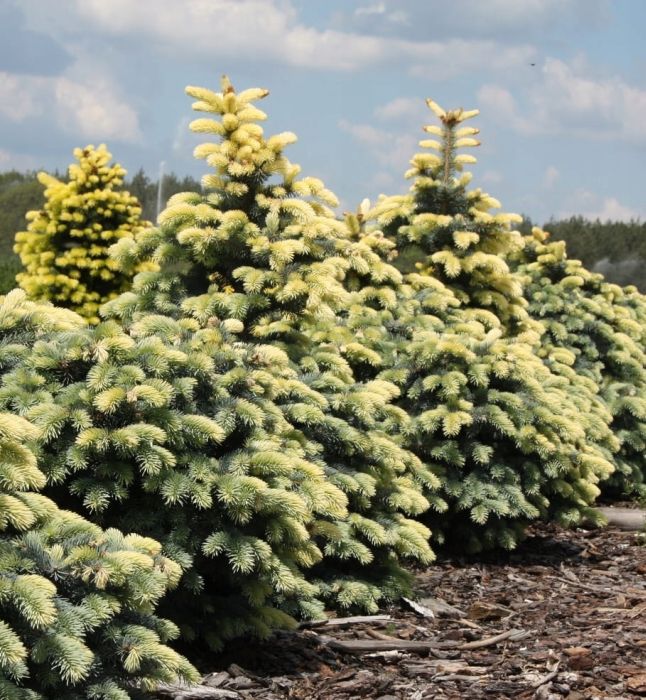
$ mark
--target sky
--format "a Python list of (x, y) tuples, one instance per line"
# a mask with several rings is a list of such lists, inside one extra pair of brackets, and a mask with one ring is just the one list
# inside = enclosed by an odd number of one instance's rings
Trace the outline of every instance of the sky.
[(191, 101), (183, 91), (187, 84), (219, 89), (220, 75), (227, 73), (237, 90), (262, 86), (271, 92), (260, 106), (267, 113), (266, 134), (292, 130), (300, 138), (287, 155), (302, 166), (304, 175), (320, 177), (340, 198), (340, 210), (355, 209), (362, 199), (403, 192), (410, 186), (403, 176), (423, 134), (422, 125), (436, 122), (424, 99), (430, 97), (445, 108), (480, 109), (480, 116), (469, 123), (481, 129), (473, 182), (501, 201), (505, 210), (526, 214), (535, 222), (574, 215), (617, 220), (646, 219), (646, 42), (646, 0), (298, 0), (0, 0), (0, 169), (66, 169), (75, 146), (106, 143), (116, 159), (132, 173), (142, 167), (155, 179), (161, 169), (200, 177), (209, 167), (191, 155), (200, 138), (190, 133)]

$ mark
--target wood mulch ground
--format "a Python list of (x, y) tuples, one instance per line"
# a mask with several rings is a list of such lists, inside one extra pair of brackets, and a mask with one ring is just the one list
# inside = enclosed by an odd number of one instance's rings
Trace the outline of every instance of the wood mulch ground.
[(465, 698), (567, 700), (646, 698), (646, 543), (642, 535), (615, 529), (567, 531), (552, 525), (532, 528), (528, 538), (515, 552), (490, 554), (476, 559), (446, 559), (416, 575), (417, 612), (406, 602), (382, 612), (389, 618), (305, 628), (293, 633), (279, 633), (264, 643), (244, 644), (206, 662), (210, 672), (199, 689), (159, 697), (273, 700), (288, 698), (315, 700), (408, 700)]

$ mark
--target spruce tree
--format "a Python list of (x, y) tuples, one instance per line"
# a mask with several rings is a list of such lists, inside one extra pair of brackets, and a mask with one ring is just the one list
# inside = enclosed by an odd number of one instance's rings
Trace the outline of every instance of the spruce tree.
[[(400, 265), (400, 256), (396, 244), (384, 235), (382, 231), (367, 224), (366, 215), (370, 210), (370, 202), (366, 198), (355, 213), (345, 213), (346, 234), (352, 245), (350, 251), (360, 250), (359, 254), (352, 256), (361, 264), (354, 264), (347, 274), (344, 283), (350, 293), (349, 302), (338, 314), (338, 323), (330, 328), (324, 328), (318, 332), (310, 331), (313, 342), (331, 341), (337, 345), (352, 368), (355, 375), (367, 380), (376, 378), (385, 369), (391, 369), (398, 363), (398, 359), (415, 332), (424, 328), (441, 329), (450, 310), (461, 306), (455, 294), (439, 280), (427, 274), (411, 273), (404, 275), (393, 265)], [(352, 352), (358, 343), (363, 349), (362, 353)], [(408, 416), (399, 414), (404, 421)]]
[[(118, 530), (103, 531), (77, 515), (59, 509), (54, 502), (38, 493), (45, 483), (34, 448), (38, 440), (38, 429), (24, 418), (4, 412), (0, 414), (0, 447), (3, 457), (0, 469), (0, 696), (9, 700), (34, 700), (41, 698), (122, 700), (155, 687), (160, 681), (195, 680), (197, 672), (163, 642), (176, 636), (176, 626), (154, 615), (155, 605), (168, 587), (176, 584), (181, 570), (177, 564), (161, 555), (158, 542), (135, 535), (123, 536)], [(83, 319), (51, 307), (26, 302), (23, 292), (14, 291), (0, 302), (0, 365), (4, 373), (27, 352), (27, 344), (43, 333), (80, 326)]]
[(465, 111), (461, 109), (446, 111), (431, 100), (427, 100), (428, 106), (439, 119), (440, 125), (426, 125), (423, 130), (437, 138), (422, 140), (420, 144), (426, 151), (416, 154), (411, 161), (411, 168), (405, 176), (414, 180), (410, 193), (400, 196), (382, 197), (370, 215), (378, 217), (386, 235), (397, 244), (399, 266), (406, 274), (416, 269), (439, 280), (455, 294), (470, 316), (493, 328), (499, 319), (505, 333), (514, 336), (529, 329), (538, 330), (529, 318), (521, 284), (511, 275), (507, 262), (508, 255), (522, 246), (521, 235), (511, 227), (523, 219), (515, 214), (490, 212), (501, 207), (500, 202), (478, 188), (468, 189), (473, 174), (464, 171), (464, 165), (476, 162), (474, 156), (464, 153), (464, 149), (478, 146), (480, 142), (475, 137), (480, 130), (463, 124), (478, 114), (478, 110)]
[[(398, 405), (412, 417), (404, 444), (434, 468), (442, 484), (439, 494), (448, 504), (447, 514), (426, 519), (436, 534), (448, 537), (460, 545), (513, 547), (526, 524), (537, 517), (556, 518), (567, 523), (578, 523), (583, 515), (592, 515), (590, 506), (600, 491), (596, 483), (614, 469), (609, 459), (612, 439), (607, 426), (609, 416), (592, 411), (593, 392), (572, 400), (567, 379), (555, 373), (533, 352), (543, 328), (529, 316), (520, 281), (510, 272), (507, 257), (522, 246), (522, 238), (511, 226), (520, 217), (488, 211), (501, 205), (479, 189), (468, 190), (471, 174), (463, 172), (463, 166), (476, 160), (460, 150), (476, 144), (477, 129), (462, 125), (478, 112), (446, 111), (430, 100), (429, 106), (442, 122), (424, 129), (439, 138), (420, 142), (432, 151), (415, 155), (407, 175), (414, 182), (408, 195), (381, 198), (367, 215), (396, 247), (400, 268), (405, 274), (400, 294), (413, 298), (405, 304), (413, 316), (397, 325), (413, 329), (407, 341), (399, 344), (398, 360), (380, 376), (398, 383), (403, 393)], [(440, 294), (442, 284), (451, 301), (443, 308), (433, 298)]]
[(643, 342), (644, 320), (640, 318), (641, 296), (636, 290), (624, 289), (606, 282), (600, 274), (590, 273), (579, 260), (568, 259), (564, 241), (549, 242), (549, 234), (535, 227), (518, 258), (518, 277), (526, 284), (530, 313), (544, 325), (547, 331), (542, 338), (541, 353), (553, 361), (563, 358), (579, 381), (583, 378), (600, 392), (599, 398), (612, 418), (611, 426), (618, 441), (614, 456), (616, 471), (603, 488), (608, 494), (627, 496), (646, 494), (646, 356)]
[[(235, 324), (213, 320), (201, 327), (195, 320), (147, 314), (125, 332), (113, 321), (39, 340), (17, 369), (6, 376), (1, 397), (13, 411), (30, 418), (41, 429), (42, 466), (50, 484), (47, 492), (66, 505), (81, 510), (101, 526), (126, 528), (157, 539), (185, 571), (179, 588), (168, 596), (161, 609), (181, 625), (184, 640), (203, 638), (216, 649), (228, 638), (249, 633), (265, 636), (274, 628), (294, 625), (293, 617), (315, 617), (323, 612), (317, 587), (306, 581), (302, 571), (320, 560), (323, 553), (311, 539), (308, 527), (331, 528), (330, 541), (344, 523), (335, 528), (333, 519), (345, 520), (346, 496), (325, 479), (318, 446), (309, 444), (276, 407), (275, 397), (288, 396), (296, 410), (315, 413), (323, 408), (320, 397), (296, 378), (283, 353), (270, 346), (249, 346), (235, 340)], [(350, 553), (353, 546), (366, 549), (345, 540)]]
[(140, 219), (141, 208), (136, 198), (120, 188), (126, 172), (120, 165), (110, 163), (112, 157), (103, 144), (96, 148), (90, 145), (83, 149), (75, 149), (74, 154), (78, 162), (71, 165), (68, 172), (69, 178), (66, 182), (44, 172), (38, 173), (38, 179), (45, 188), (45, 203), (42, 209), (27, 213), (28, 229), (16, 234), (15, 252), (19, 254), (24, 268), (16, 277), (18, 283), (32, 299), (50, 301), (59, 306), (73, 309), (93, 323), (99, 322), (98, 311), (100, 305), (128, 288), (131, 278), (119, 272), (107, 253), (109, 246), (124, 237), (135, 236), (149, 224)]
[[(357, 383), (346, 359), (333, 342), (317, 342), (317, 332), (326, 333), (350, 299), (342, 280), (355, 267), (366, 266), (365, 250), (357, 250), (347, 238), (344, 223), (336, 219), (330, 208), (337, 200), (316, 178), (298, 177), (301, 168), (289, 162), (283, 149), (297, 137), (288, 132), (265, 138), (260, 123), (266, 116), (252, 103), (266, 96), (267, 91), (254, 89), (237, 93), (225, 77), (220, 92), (190, 86), (186, 91), (197, 100), (193, 107), (214, 117), (197, 119), (190, 125), (194, 132), (217, 135), (218, 142), (199, 145), (194, 152), (216, 170), (202, 179), (206, 194), (190, 193), (173, 197), (159, 219), (160, 226), (135, 240), (125, 239), (115, 246), (112, 253), (126, 272), (131, 266), (154, 262), (160, 269), (138, 274), (131, 291), (106, 305), (104, 312), (127, 324), (152, 312), (192, 318), (202, 325), (213, 319), (239, 324), (238, 338), (252, 345), (266, 343), (285, 351), (299, 377), (319, 398), (320, 410), (304, 409), (289, 396), (276, 398), (287, 419), (320, 451), (328, 479), (347, 494), (351, 515), (336, 533), (318, 527), (311, 530), (327, 555), (316, 571), (333, 602), (348, 607), (356, 606), (374, 609), (379, 598), (390, 599), (402, 590), (407, 578), (396, 560), (402, 556), (431, 561), (426, 529), (410, 518), (429, 506), (420, 493), (420, 483), (432, 488), (436, 479), (419, 461), (376, 427), (379, 420), (394, 409), (389, 403), (398, 389), (385, 381)], [(355, 341), (345, 354), (372, 357), (369, 348)]]

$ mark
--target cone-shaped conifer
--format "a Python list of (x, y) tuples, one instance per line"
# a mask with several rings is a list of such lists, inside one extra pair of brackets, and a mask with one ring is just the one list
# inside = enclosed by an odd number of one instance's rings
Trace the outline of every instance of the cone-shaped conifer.
[[(609, 494), (628, 496), (646, 493), (646, 356), (643, 343), (644, 325), (638, 314), (643, 301), (636, 290), (624, 289), (606, 282), (601, 275), (586, 270), (580, 261), (568, 259), (564, 241), (550, 242), (547, 232), (535, 228), (518, 257), (518, 275), (526, 286), (530, 313), (544, 325), (547, 331), (541, 340), (541, 353), (551, 359), (564, 361), (576, 375), (571, 381), (584, 379), (589, 383), (598, 387), (600, 395), (612, 417), (612, 428), (618, 441), (614, 461), (617, 468), (608, 483), (601, 485)], [(580, 395), (580, 390), (571, 393)]]
[[(163, 643), (178, 634), (175, 625), (154, 615), (154, 607), (169, 585), (175, 585), (181, 572), (178, 565), (160, 554), (160, 546), (156, 541), (135, 535), (124, 536), (116, 530), (104, 531), (71, 512), (59, 510), (55, 503), (38, 493), (46, 481), (33, 452), (40, 431), (25, 419), (5, 412), (0, 413), (0, 449), (3, 455), (0, 476), (0, 696), (9, 700), (59, 698), (63, 700), (126, 699), (139, 690), (153, 689), (158, 682), (196, 678), (196, 673), (186, 661)], [(4, 373), (26, 352), (26, 345), (47, 331), (67, 329), (82, 325), (82, 318), (51, 307), (27, 302), (22, 292), (14, 291), (0, 302), (0, 363)]]
[(28, 230), (17, 233), (14, 251), (20, 255), (25, 271), (17, 275), (17, 282), (33, 300), (46, 300), (78, 312), (92, 323), (98, 323), (98, 310), (101, 304), (129, 288), (131, 276), (119, 272), (115, 263), (107, 254), (108, 248), (121, 238), (136, 236), (148, 224), (140, 219), (141, 208), (136, 198), (120, 189), (126, 172), (119, 164), (110, 164), (111, 156), (104, 144), (96, 148), (90, 145), (83, 149), (75, 149), (74, 154), (78, 162), (69, 167), (69, 178), (66, 183), (44, 172), (39, 173), (38, 179), (45, 187), (45, 203), (42, 210), (28, 212)]
[(456, 294), (462, 306), (487, 325), (489, 319), (497, 318), (506, 334), (515, 335), (531, 326), (521, 285), (511, 274), (506, 260), (510, 253), (523, 245), (520, 234), (512, 229), (512, 224), (521, 221), (521, 217), (514, 214), (490, 212), (501, 207), (499, 201), (478, 189), (467, 189), (473, 175), (464, 171), (464, 166), (476, 160), (463, 149), (479, 146), (479, 142), (475, 137), (480, 130), (463, 124), (478, 114), (478, 110), (465, 111), (461, 109), (445, 111), (430, 99), (427, 104), (439, 119), (440, 125), (425, 125), (424, 130), (436, 138), (422, 140), (419, 145), (428, 150), (414, 155), (406, 177), (414, 179), (410, 193), (400, 196), (381, 198), (371, 215), (378, 215), (385, 234), (397, 243), (399, 265), (403, 272), (410, 272), (415, 268), (440, 280)]
[[(434, 467), (443, 485), (439, 493), (448, 503), (448, 514), (428, 522), (461, 545), (469, 540), (472, 547), (498, 545), (512, 547), (522, 526), (536, 517), (554, 517), (571, 524), (579, 521), (599, 493), (597, 482), (610, 473), (608, 418), (589, 411), (590, 395), (571, 401), (567, 379), (552, 372), (533, 351), (543, 328), (529, 317), (520, 282), (511, 272), (505, 257), (523, 245), (521, 235), (511, 230), (515, 215), (489, 213), (501, 204), (479, 190), (467, 190), (471, 177), (462, 167), (475, 159), (459, 151), (479, 143), (473, 138), (478, 130), (462, 124), (478, 112), (445, 111), (430, 100), (429, 105), (442, 124), (424, 129), (440, 139), (421, 141), (421, 145), (435, 152), (415, 155), (408, 176), (414, 180), (409, 194), (381, 198), (368, 216), (397, 247), (405, 274), (402, 292), (417, 301), (409, 325), (416, 329), (410, 341), (402, 346), (396, 363), (380, 377), (396, 381), (403, 390), (399, 405), (413, 417), (405, 444)], [(450, 291), (449, 302), (444, 309), (430, 299), (440, 291), (439, 283)]]
[[(260, 122), (266, 115), (253, 104), (268, 92), (254, 89), (237, 93), (225, 77), (221, 93), (191, 86), (186, 91), (197, 100), (193, 108), (210, 114), (191, 123), (193, 132), (215, 135), (219, 140), (198, 146), (194, 152), (216, 170), (202, 179), (207, 194), (175, 195), (160, 217), (160, 228), (148, 231), (137, 240), (123, 239), (112, 251), (124, 269), (149, 261), (159, 265), (159, 270), (138, 274), (132, 290), (106, 306), (105, 312), (127, 323), (152, 312), (191, 317), (203, 325), (211, 319), (240, 323), (239, 338), (251, 344), (269, 342), (286, 352), (299, 376), (322, 401), (320, 410), (305, 409), (288, 396), (277, 398), (282, 412), (313, 446), (318, 444), (328, 479), (348, 495), (351, 517), (335, 532), (316, 527), (312, 531), (325, 550), (326, 559), (315, 571), (325, 578), (324, 588), (340, 605), (373, 608), (379, 598), (393, 597), (401, 588), (402, 571), (396, 562), (400, 556), (429, 561), (432, 555), (425, 541), (428, 532), (411, 518), (429, 506), (418, 485), (434, 486), (434, 477), (416, 458), (375, 428), (379, 419), (393, 409), (389, 403), (398, 389), (382, 380), (357, 385), (349, 365), (333, 342), (318, 343), (317, 333), (336, 324), (336, 314), (348, 304), (349, 295), (343, 284), (344, 276), (355, 267), (367, 267), (366, 248), (356, 248), (347, 237), (343, 221), (336, 220), (330, 208), (337, 200), (317, 178), (299, 177), (300, 168), (289, 161), (283, 151), (296, 137), (288, 132), (265, 138)], [(356, 340), (344, 353), (370, 361), (376, 360), (367, 347)], [(353, 570), (352, 562), (367, 566)], [(351, 544), (360, 542), (362, 554)]]

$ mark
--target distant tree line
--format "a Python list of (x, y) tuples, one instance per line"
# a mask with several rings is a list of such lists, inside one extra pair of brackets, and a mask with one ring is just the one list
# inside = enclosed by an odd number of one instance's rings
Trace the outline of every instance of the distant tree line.
[(13, 170), (0, 174), (0, 293), (4, 293), (15, 287), (15, 276), (22, 268), (18, 257), (13, 251), (14, 238), (16, 233), (26, 227), (25, 215), (28, 211), (41, 208), (43, 201), (43, 187), (36, 178), (36, 172), (23, 173)]
[[(25, 230), (27, 224), (25, 216), (28, 211), (41, 209), (44, 200), (43, 187), (36, 178), (36, 172), (22, 172), (11, 170), (0, 174), (0, 293), (4, 293), (15, 287), (15, 276), (21, 269), (20, 259), (13, 251), (15, 234), (19, 231)], [(143, 169), (139, 169), (132, 178), (125, 179), (123, 188), (138, 198), (142, 206), (142, 218), (155, 222), (156, 218), (159, 192), (159, 181), (149, 178)], [(164, 208), (168, 199), (177, 192), (200, 191), (201, 187), (199, 180), (189, 176), (180, 177), (173, 173), (163, 175), (161, 194), (161, 207)], [(60, 178), (66, 177), (57, 172), (53, 174)]]
[[(646, 292), (646, 221), (632, 220), (628, 222), (591, 220), (578, 216), (573, 216), (567, 219), (559, 220), (551, 219), (542, 227), (551, 234), (551, 240), (565, 240), (569, 258), (581, 260), (585, 267), (593, 271), (602, 273), (608, 281), (622, 285), (636, 285), (642, 292)], [(532, 222), (527, 216), (523, 226), (523, 233), (530, 233)]]
[[(140, 168), (131, 179), (126, 179), (123, 188), (127, 190), (138, 199), (142, 207), (142, 218), (150, 221), (155, 222), (158, 213), (157, 209), (159, 193), (159, 180), (153, 180), (147, 176), (144, 170)], [(165, 208), (167, 200), (172, 196), (180, 192), (195, 191), (201, 191), (200, 181), (190, 176), (179, 177), (173, 172), (163, 175), (161, 191), (161, 209)]]

